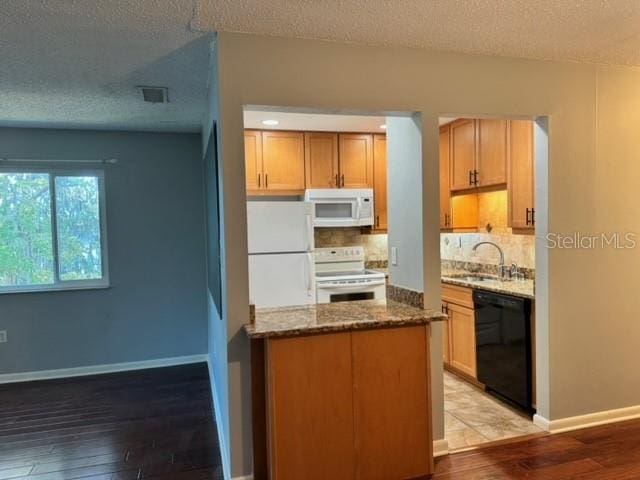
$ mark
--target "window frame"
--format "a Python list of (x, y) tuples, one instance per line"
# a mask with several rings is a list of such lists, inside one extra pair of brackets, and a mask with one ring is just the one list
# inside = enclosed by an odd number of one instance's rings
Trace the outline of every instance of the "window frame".
[[(5, 164), (0, 166), (0, 173), (34, 173), (49, 174), (49, 180), (52, 242), (53, 276), (53, 283), (47, 284), (11, 286), (0, 286), (0, 294), (44, 292), (53, 291), (65, 291), (99, 289), (105, 289), (110, 287), (108, 255), (105, 177), (104, 169), (88, 168), (79, 167), (75, 168), (65, 167), (45, 167), (29, 165)], [(101, 254), (102, 279), (75, 280), (60, 280), (60, 274), (56, 200), (56, 188), (55, 181), (57, 177), (80, 177), (83, 176), (92, 176), (98, 178), (98, 192)]]

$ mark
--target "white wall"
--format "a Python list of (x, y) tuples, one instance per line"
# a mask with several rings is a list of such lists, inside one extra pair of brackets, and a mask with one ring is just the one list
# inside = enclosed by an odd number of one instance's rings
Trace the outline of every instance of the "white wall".
[[(548, 230), (560, 232), (640, 231), (639, 203), (636, 188), (640, 180), (640, 143), (636, 140), (640, 124), (640, 69), (429, 52), (417, 49), (361, 46), (338, 43), (221, 33), (219, 37), (221, 110), (227, 257), (229, 289), (227, 293), (229, 337), (233, 339), (247, 320), (248, 304), (242, 120), (242, 105), (251, 104), (377, 112), (404, 111), (420, 112), (422, 121), (424, 282), (426, 305), (439, 308), (438, 139), (438, 117), (462, 115), (533, 118), (540, 115), (549, 117), (548, 205)], [(556, 419), (640, 404), (640, 370), (636, 368), (639, 333), (640, 296), (632, 294), (640, 288), (640, 257), (635, 250), (548, 250), (548, 289), (540, 283), (543, 241), (538, 239), (536, 258), (538, 289), (548, 290), (549, 312), (538, 310), (537, 329), (548, 337), (548, 343), (538, 349), (538, 381), (548, 377), (548, 388), (539, 388), (538, 402), (546, 419)], [(237, 348), (230, 348), (230, 403), (233, 474), (249, 473), (251, 450), (247, 373), (248, 367), (248, 342), (238, 338)], [(538, 192), (537, 226), (542, 220)], [(434, 353), (441, 338), (434, 332)], [(441, 393), (434, 391), (434, 401), (439, 403)]]

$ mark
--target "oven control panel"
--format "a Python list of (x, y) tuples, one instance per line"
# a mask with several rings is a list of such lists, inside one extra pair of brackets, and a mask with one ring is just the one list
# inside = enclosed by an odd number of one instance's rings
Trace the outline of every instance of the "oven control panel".
[(315, 249), (315, 263), (353, 262), (364, 261), (364, 248), (361, 246), (353, 246), (351, 247), (341, 247), (319, 248)]

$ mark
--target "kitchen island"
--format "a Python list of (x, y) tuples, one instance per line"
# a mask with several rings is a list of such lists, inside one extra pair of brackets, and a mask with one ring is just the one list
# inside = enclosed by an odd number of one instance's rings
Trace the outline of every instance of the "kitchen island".
[(420, 309), (392, 301), (369, 300), (284, 308), (257, 310), (254, 323), (244, 327), (252, 343), (252, 371), (255, 480), (334, 480), (338, 479), (397, 480), (427, 478), (433, 472), (430, 377), (430, 323), (447, 318), (439, 311)]

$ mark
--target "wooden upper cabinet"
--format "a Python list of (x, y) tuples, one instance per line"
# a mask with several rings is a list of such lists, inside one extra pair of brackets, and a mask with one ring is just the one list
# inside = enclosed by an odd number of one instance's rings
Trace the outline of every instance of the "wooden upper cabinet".
[(450, 182), (450, 189), (453, 191), (474, 188), (474, 171), (476, 168), (476, 124), (475, 120), (469, 119), (454, 120), (450, 125), (451, 142)]
[[(357, 331), (352, 332), (354, 391), (354, 422), (356, 434), (356, 449), (357, 455), (356, 480), (392, 480), (426, 478), (432, 471), (432, 438), (430, 420), (429, 347), (429, 326), (411, 327)], [(349, 478), (335, 476), (336, 480)]]
[(374, 201), (375, 217), (375, 223), (374, 228), (384, 230), (388, 229), (388, 212), (387, 169), (387, 147), (386, 136), (376, 134), (373, 138), (374, 147), (373, 152)]
[(252, 130), (245, 130), (244, 135), (245, 164), (246, 180), (246, 185), (247, 191), (258, 190), (262, 186), (262, 135), (260, 131)]
[(524, 120), (515, 120), (510, 122), (509, 145), (509, 181), (508, 185), (509, 195), (509, 226), (516, 229), (534, 230), (534, 208), (535, 204), (534, 187), (535, 183), (534, 164), (533, 121)]
[(507, 143), (508, 137), (507, 132), (508, 120), (479, 119), (477, 123), (478, 151), (476, 160), (477, 182), (477, 186), (481, 187), (505, 184), (507, 183)]
[(452, 227), (450, 196), (450, 149), (451, 134), (450, 125), (445, 125), (440, 127), (439, 140), (439, 179), (440, 201), (440, 225), (441, 229), (447, 229)]
[(338, 135), (334, 133), (314, 132), (309, 132), (304, 134), (305, 144), (305, 158), (306, 188), (337, 188), (339, 184), (338, 149)]
[(370, 134), (339, 134), (339, 147), (340, 181), (341, 187), (346, 188), (373, 188), (373, 136)]
[(476, 361), (475, 332), (475, 318), (473, 309), (457, 305), (452, 303), (447, 303), (449, 319), (448, 321), (450, 348), (450, 366), (473, 378), (477, 378)]
[(304, 147), (304, 135), (298, 132), (276, 131), (262, 131), (262, 138), (264, 187), (271, 192), (284, 193), (302, 192), (305, 188)]
[(353, 412), (353, 387), (351, 337), (350, 332), (343, 333), (303, 336), (268, 340), (266, 353), (268, 369), (267, 382), (269, 439), (271, 480), (322, 480), (353, 479), (355, 475), (355, 446)]

